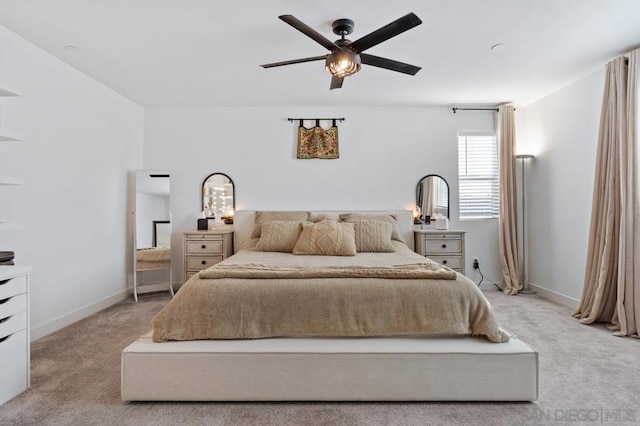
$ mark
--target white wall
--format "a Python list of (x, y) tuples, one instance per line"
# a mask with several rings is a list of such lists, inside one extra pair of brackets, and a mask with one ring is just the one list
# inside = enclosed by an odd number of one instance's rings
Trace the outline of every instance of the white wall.
[(126, 266), (132, 256), (127, 237), (127, 171), (142, 166), (143, 123), (144, 115), (143, 108), (63, 63), (4, 28), (0, 26), (0, 85), (7, 84), (19, 91), (22, 96), (16, 99), (0, 98), (1, 125), (18, 130), (24, 134), (24, 143), (0, 143), (0, 175), (24, 176), (25, 184), (17, 187), (0, 187), (0, 220), (17, 220), (25, 223), (25, 230), (0, 233), (0, 249), (15, 250), (17, 263), (32, 265), (31, 304), (32, 336), (36, 338), (61, 327), (122, 298), (126, 290)]
[(576, 304), (581, 296), (585, 270), (598, 133), (604, 80), (604, 68), (550, 95), (523, 109), (526, 124), (520, 123), (518, 152), (528, 151), (536, 155), (527, 168), (527, 206), (529, 282), (548, 296), (560, 295), (560, 299)]
[[(291, 107), (287, 108), (168, 108), (146, 109), (145, 116), (144, 168), (166, 169), (171, 173), (171, 201), (173, 213), (173, 262), (177, 266), (173, 277), (178, 282), (182, 279), (181, 232), (196, 229), (196, 220), (201, 209), (201, 186), (204, 178), (215, 171), (228, 174), (236, 184), (236, 210), (343, 210), (412, 209), (415, 204), (415, 187), (420, 178), (430, 173), (439, 174), (449, 182), (451, 189), (451, 227), (467, 229), (467, 272), (473, 278), (477, 278), (471, 267), (472, 256), (479, 258), (484, 274), (498, 280), (497, 239), (497, 221), (458, 221), (457, 134), (459, 130), (494, 130), (493, 115), (489, 112), (473, 112), (453, 114), (449, 108), (439, 107), (407, 108), (336, 107), (328, 108)], [(340, 158), (336, 160), (296, 160), (296, 123), (287, 122), (286, 117), (345, 117), (346, 121), (339, 124)]]

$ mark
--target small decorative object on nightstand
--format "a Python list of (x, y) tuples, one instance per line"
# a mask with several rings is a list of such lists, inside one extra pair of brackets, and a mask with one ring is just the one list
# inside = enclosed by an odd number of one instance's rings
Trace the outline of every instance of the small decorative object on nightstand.
[(184, 273), (185, 281), (200, 271), (220, 262), (233, 254), (233, 226), (220, 226), (210, 230), (194, 231), (183, 233), (184, 243)]
[(460, 230), (450, 230), (422, 229), (414, 228), (415, 246), (416, 253), (427, 257), (452, 269), (464, 275), (465, 273), (465, 235), (466, 231)]

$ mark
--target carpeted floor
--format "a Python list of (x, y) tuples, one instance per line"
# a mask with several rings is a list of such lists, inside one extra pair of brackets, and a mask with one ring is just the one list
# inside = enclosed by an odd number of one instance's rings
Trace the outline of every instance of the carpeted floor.
[(598, 424), (640, 424), (640, 340), (614, 337), (606, 328), (581, 325), (571, 317), (568, 309), (535, 296), (504, 296), (495, 290), (487, 292), (501, 323), (540, 352), (540, 399), (535, 403), (123, 403), (120, 399), (120, 351), (150, 328), (150, 319), (169, 300), (167, 295), (144, 296), (138, 304), (128, 300), (32, 343), (32, 388), (0, 407), (0, 425), (221, 425), (230, 424), (269, 425), (449, 425)]

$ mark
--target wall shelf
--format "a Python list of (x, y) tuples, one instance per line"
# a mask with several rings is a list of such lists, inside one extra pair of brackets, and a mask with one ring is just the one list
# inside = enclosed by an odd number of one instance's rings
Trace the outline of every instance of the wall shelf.
[(14, 131), (8, 129), (0, 128), (0, 141), (9, 142), (16, 141), (20, 141), (22, 140), (22, 136), (18, 133)]
[(0, 222), (0, 231), (5, 231), (22, 230), (25, 226), (21, 223), (17, 222)]
[(0, 185), (21, 185), (24, 183), (24, 179), (22, 177), (4, 176), (0, 176)]
[(21, 96), (15, 92), (16, 91), (10, 90), (0, 86), (0, 97), (19, 96)]

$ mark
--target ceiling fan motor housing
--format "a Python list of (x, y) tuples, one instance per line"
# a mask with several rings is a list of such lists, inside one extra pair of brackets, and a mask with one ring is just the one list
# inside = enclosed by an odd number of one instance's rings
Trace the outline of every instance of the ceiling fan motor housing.
[(352, 34), (354, 30), (355, 25), (353, 20), (344, 18), (336, 20), (332, 23), (333, 33), (340, 36)]

